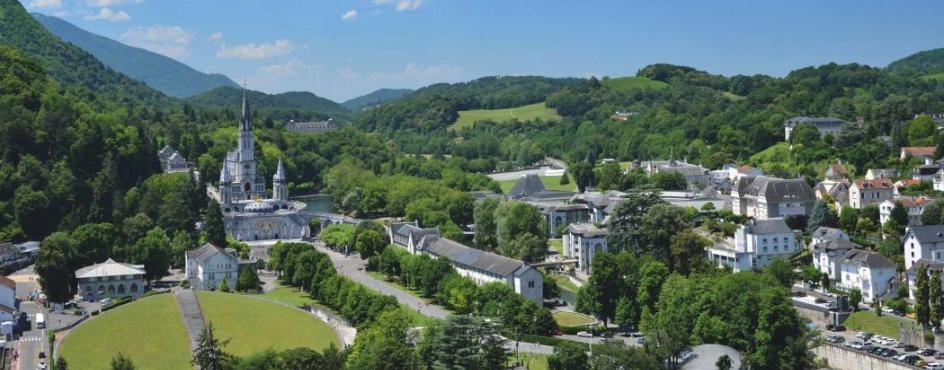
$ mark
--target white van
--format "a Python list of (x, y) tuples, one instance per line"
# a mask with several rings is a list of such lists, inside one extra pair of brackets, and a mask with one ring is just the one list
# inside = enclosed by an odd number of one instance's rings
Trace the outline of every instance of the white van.
[(37, 313), (36, 316), (36, 324), (37, 328), (42, 329), (46, 328), (46, 324), (44, 316), (42, 313)]

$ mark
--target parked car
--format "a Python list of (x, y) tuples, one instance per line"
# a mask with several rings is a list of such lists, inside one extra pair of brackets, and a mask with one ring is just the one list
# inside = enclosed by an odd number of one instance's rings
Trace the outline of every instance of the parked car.
[(815, 298), (814, 302), (819, 304), (826, 303), (826, 300), (822, 298), (817, 298), (819, 297)]
[(935, 359), (944, 360), (944, 352), (938, 352), (938, 353), (934, 355), (934, 357)]
[(934, 362), (925, 365), (924, 368), (930, 370), (944, 370), (944, 363)]
[(832, 336), (828, 336), (825, 340), (830, 343), (840, 343), (844, 342), (844, 338), (840, 336), (834, 336), (836, 335)]
[(895, 350), (890, 348), (885, 348), (882, 354), (880, 355), (883, 357), (893, 357), (899, 355), (898, 351)]
[(636, 339), (637, 344), (641, 344), (640, 345), (645, 343), (646, 339), (644, 336), (641, 336)]
[(860, 341), (857, 340), (848, 344), (848, 348), (849, 347), (856, 350), (861, 350), (866, 349), (866, 345), (864, 342)]
[(579, 337), (591, 338), (594, 336), (590, 333), (585, 331), (582, 331), (575, 334)]
[(903, 351), (908, 352), (913, 352), (918, 351), (919, 348), (916, 346), (909, 344), (907, 344), (902, 347), (902, 348)]
[(857, 338), (859, 338), (863, 340), (867, 340), (871, 339), (874, 335), (873, 333), (867, 332), (861, 332), (857, 334)]
[(925, 356), (935, 356), (937, 353), (938, 352), (933, 349), (929, 348), (923, 348), (919, 353), (920, 355)]

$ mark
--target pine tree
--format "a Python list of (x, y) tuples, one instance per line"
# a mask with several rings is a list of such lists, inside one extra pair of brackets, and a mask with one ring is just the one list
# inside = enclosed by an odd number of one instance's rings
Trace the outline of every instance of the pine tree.
[(226, 279), (223, 279), (220, 284), (219, 287), (219, 291), (222, 292), (230, 292), (230, 290)]
[(570, 182), (568, 174), (565, 171), (562, 176), (559, 183), (561, 185), (568, 185)]
[(214, 331), (211, 323), (204, 328), (199, 337), (197, 347), (194, 352), (194, 356), (192, 362), (198, 368), (202, 370), (221, 370), (225, 368), (229, 361), (231, 356), (223, 351), (223, 347), (229, 343), (229, 339), (225, 340), (219, 340), (214, 337)]
[(68, 370), (68, 364), (66, 360), (60, 355), (56, 360), (55, 362), (55, 366), (54, 368), (58, 370)]
[(933, 327), (939, 327), (944, 319), (944, 292), (942, 292), (941, 279), (941, 272), (935, 269), (932, 273), (929, 285), (929, 305), (931, 313), (930, 316), (932, 323), (931, 323)]
[(257, 274), (254, 266), (250, 266), (240, 271), (237, 283), (237, 290), (245, 292), (250, 291), (257, 291), (260, 285), (260, 281)]
[(116, 357), (113, 358), (111, 362), (111, 370), (134, 370), (137, 368), (130, 359), (126, 357), (123, 353), (119, 352)]
[(207, 207), (204, 212), (204, 219), (203, 230), (206, 242), (207, 242), (219, 247), (226, 247), (226, 237), (222, 213), (219, 205), (216, 201), (211, 199), (208, 203)]
[(926, 264), (919, 267), (917, 273), (917, 277), (915, 297), (915, 305), (914, 303), (916, 318), (919, 324), (926, 326), (930, 321), (929, 293), (928, 271)]
[(838, 218), (833, 210), (829, 208), (828, 204), (820, 199), (816, 203), (808, 222), (807, 231), (811, 234), (820, 227), (836, 227), (838, 224)]

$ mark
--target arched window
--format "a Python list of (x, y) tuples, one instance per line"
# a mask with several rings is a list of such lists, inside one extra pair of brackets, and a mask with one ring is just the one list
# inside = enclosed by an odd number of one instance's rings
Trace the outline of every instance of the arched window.
[(123, 284), (119, 284), (117, 289), (117, 293), (120, 294), (125, 294), (125, 286)]
[(116, 290), (115, 286), (113, 285), (109, 285), (108, 288), (107, 293), (111, 295), (111, 294), (115, 294)]
[(138, 291), (138, 285), (137, 287), (136, 283), (132, 283), (130, 287), (130, 292), (133, 293), (137, 293)]
[(99, 294), (103, 294), (107, 291), (106, 290), (104, 285), (100, 285), (98, 288), (97, 293)]
[(230, 208), (224, 208), (224, 212), (227, 213), (231, 212), (230, 211)]
[[(251, 189), (251, 184), (248, 182), (247, 181), (244, 185), (244, 192), (249, 192)], [(249, 199), (248, 196), (247, 194), (247, 199)]]

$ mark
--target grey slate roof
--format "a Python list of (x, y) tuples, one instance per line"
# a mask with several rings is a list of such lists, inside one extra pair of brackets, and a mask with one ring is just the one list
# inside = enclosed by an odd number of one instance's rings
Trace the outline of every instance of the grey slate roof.
[(424, 238), (425, 250), (432, 255), (445, 258), (455, 263), (490, 272), (505, 277), (512, 275), (526, 264), (522, 261), (503, 256), (469, 247), (448, 239), (435, 236), (428, 236)]
[(542, 199), (565, 198), (569, 198), (575, 194), (572, 192), (568, 192), (548, 190), (544, 187), (543, 183), (538, 175), (534, 174), (529, 174), (518, 179), (509, 194), (509, 198), (514, 199)]
[(218, 253), (225, 253), (230, 255), (234, 259), (238, 259), (236, 256), (230, 253), (225, 250), (214, 245), (210, 243), (207, 243), (202, 246), (196, 249), (191, 250), (186, 252), (188, 259), (195, 261), (203, 262), (207, 260)]
[(752, 233), (756, 235), (767, 235), (776, 234), (791, 233), (792, 231), (782, 218), (771, 218), (773, 219), (757, 220), (749, 220), (744, 226)]
[(573, 223), (568, 226), (568, 232), (575, 234), (582, 235), (587, 237), (604, 236), (608, 234), (607, 229), (598, 227), (592, 223)]
[(800, 116), (798, 117), (794, 117), (786, 120), (784, 124), (787, 127), (794, 127), (803, 124), (810, 124), (816, 126), (817, 128), (824, 127), (840, 127), (847, 123), (840, 119), (829, 117), (808, 117)]
[(851, 249), (845, 253), (843, 258), (845, 262), (855, 263), (859, 263), (869, 267), (871, 269), (885, 269), (889, 268), (894, 269), (896, 266), (884, 256), (878, 253), (860, 249)]
[(912, 265), (907, 271), (907, 275), (915, 275), (916, 271), (922, 266), (927, 266), (929, 272), (935, 270), (940, 271), (944, 271), (944, 262), (937, 261), (924, 259), (920, 259), (916, 261)]
[(920, 243), (931, 243), (944, 242), (944, 225), (925, 225), (921, 226), (916, 226), (908, 228), (906, 235), (909, 234), (913, 235)]
[(751, 195), (759, 197), (764, 196), (768, 202), (794, 201), (803, 202), (811, 202), (815, 200), (815, 195), (811, 187), (804, 181), (800, 179), (786, 179), (764, 176), (751, 177), (745, 176), (739, 179), (736, 185), (739, 193)]
[(853, 242), (841, 239), (837, 239), (824, 243), (819, 243), (814, 246), (814, 249), (822, 253), (825, 253), (830, 256), (843, 255), (849, 250), (858, 249), (862, 249), (861, 246)]
[(393, 234), (399, 235), (405, 237), (409, 236), (409, 227), (416, 227), (418, 226), (417, 222), (413, 221), (414, 222), (406, 222), (392, 223), (390, 227)]
[(843, 231), (837, 228), (827, 227), (819, 227), (813, 232), (812, 237), (815, 238), (830, 240), (838, 240), (839, 236)]

